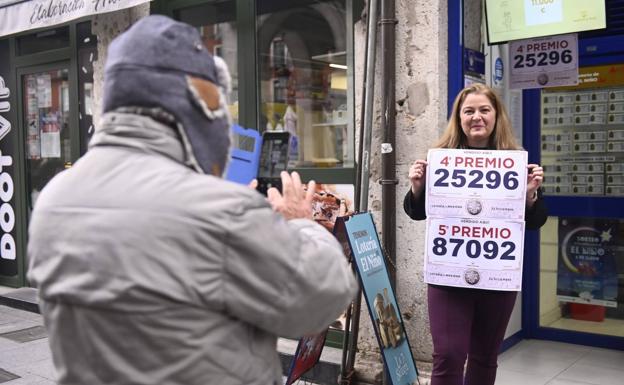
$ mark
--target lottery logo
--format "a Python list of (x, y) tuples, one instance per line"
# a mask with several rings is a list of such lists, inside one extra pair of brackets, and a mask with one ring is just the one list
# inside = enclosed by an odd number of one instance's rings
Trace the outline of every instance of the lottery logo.
[(476, 285), (480, 280), (480, 276), (478, 271), (476, 270), (470, 269), (472, 270), (467, 270), (464, 274), (464, 278), (466, 282), (467, 283), (471, 285)]
[(475, 199), (467, 201), (466, 205), (466, 209), (470, 215), (478, 215), (482, 210), (482, 203), (478, 200)]
[(546, 85), (548, 83), (549, 79), (548, 75), (544, 73), (541, 73), (537, 78), (537, 80), (538, 84), (542, 85)]

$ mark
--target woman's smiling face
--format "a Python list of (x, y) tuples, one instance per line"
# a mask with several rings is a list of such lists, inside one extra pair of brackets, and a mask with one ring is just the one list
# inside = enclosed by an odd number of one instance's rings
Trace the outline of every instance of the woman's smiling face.
[(467, 95), (460, 108), (460, 119), (461, 127), (467, 139), (468, 146), (473, 147), (487, 147), (489, 143), (489, 139), (494, 129), (496, 122), (496, 111), (488, 97), (483, 94), (472, 93)]

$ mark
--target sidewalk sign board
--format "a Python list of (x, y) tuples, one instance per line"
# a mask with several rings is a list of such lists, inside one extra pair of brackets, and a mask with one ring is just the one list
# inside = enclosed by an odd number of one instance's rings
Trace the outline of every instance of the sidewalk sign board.
[(306, 336), (300, 339), (288, 373), (287, 379), (285, 385), (291, 385), (301, 377), (305, 373), (317, 364), (320, 358), (325, 342), (328, 330), (326, 330), (317, 334)]
[(372, 217), (370, 213), (362, 213), (347, 217), (339, 217), (336, 222), (335, 234), (337, 238), (343, 245), (348, 241), (351, 256), (357, 271), (377, 338), (392, 385), (410, 385), (418, 383), (418, 372), (415, 364), (394, 291), (391, 285), (383, 253)]

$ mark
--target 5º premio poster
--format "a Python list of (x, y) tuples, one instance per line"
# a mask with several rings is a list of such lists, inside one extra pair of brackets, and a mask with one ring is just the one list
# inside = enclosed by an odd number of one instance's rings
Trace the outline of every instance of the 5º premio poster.
[(560, 301), (598, 305), (613, 307), (617, 306), (618, 279), (617, 274), (617, 256), (622, 254), (624, 250), (624, 224), (617, 219), (575, 218), (560, 217), (559, 221), (558, 234), (559, 246), (557, 284), (557, 296)]
[[(382, 353), (386, 367), (393, 385), (412, 385), (418, 383), (418, 374), (404, 327), (399, 308), (389, 278), (382, 250), (372, 218), (368, 212), (352, 216), (345, 222), (341, 220), (337, 222), (337, 227), (344, 226), (352, 254), (375, 331)], [(340, 240), (344, 237), (336, 236)], [(344, 229), (335, 229), (339, 232)]]

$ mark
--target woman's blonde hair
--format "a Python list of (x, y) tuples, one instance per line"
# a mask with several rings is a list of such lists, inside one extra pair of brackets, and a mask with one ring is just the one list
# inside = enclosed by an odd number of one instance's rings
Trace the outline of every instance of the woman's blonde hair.
[(476, 94), (485, 95), (491, 103), (496, 113), (496, 119), (493, 131), (489, 139), (488, 147), (493, 149), (502, 150), (518, 150), (523, 149), (517, 142), (513, 134), (511, 123), (505, 108), (500, 98), (492, 88), (482, 84), (475, 83), (466, 87), (459, 93), (455, 99), (450, 117), (446, 129), (434, 147), (437, 148), (464, 148), (468, 147), (467, 138), (462, 129), (460, 117), (460, 110), (467, 96), (471, 94)]

